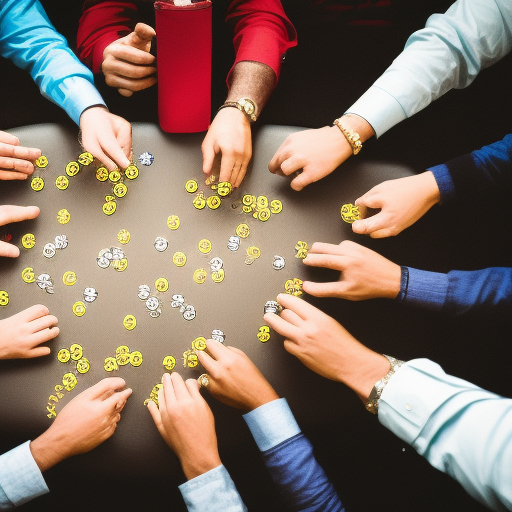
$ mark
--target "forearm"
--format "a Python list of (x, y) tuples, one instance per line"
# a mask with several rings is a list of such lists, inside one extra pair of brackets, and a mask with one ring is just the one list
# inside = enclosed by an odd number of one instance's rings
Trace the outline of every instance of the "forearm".
[(272, 69), (266, 65), (258, 62), (244, 62), (237, 63), (234, 67), (231, 77), (231, 82), (228, 93), (227, 101), (235, 101), (242, 97), (249, 97), (258, 105), (259, 113), (267, 102), (276, 83), (276, 77)]

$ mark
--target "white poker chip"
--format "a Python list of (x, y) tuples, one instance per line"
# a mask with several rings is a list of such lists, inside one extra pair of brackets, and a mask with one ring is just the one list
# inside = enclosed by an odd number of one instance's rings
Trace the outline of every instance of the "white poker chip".
[(228, 241), (228, 242), (227, 246), (230, 251), (234, 252), (238, 250), (240, 246), (240, 237), (236, 236), (231, 236)]
[(225, 339), (225, 335), (223, 331), (218, 329), (214, 329), (213, 331), (212, 329), (212, 339), (213, 339), (221, 343), (224, 343)]
[(142, 165), (149, 166), (153, 163), (154, 159), (154, 157), (151, 153), (147, 152), (145, 152), (139, 155), (139, 161)]
[(284, 268), (285, 266), (285, 260), (282, 256), (274, 255), (274, 257), (272, 265), (275, 270), (280, 270)]
[(47, 258), (51, 258), (55, 255), (56, 251), (56, 247), (55, 244), (51, 243), (47, 243), (44, 247), (42, 252), (45, 257)]
[(59, 249), (64, 249), (67, 247), (68, 243), (67, 236), (65, 235), (59, 235), (55, 237), (55, 248), (61, 250)]
[(221, 269), (223, 268), (223, 260), (219, 257), (214, 257), (209, 261), (210, 267), (212, 272), (217, 272)]
[(157, 310), (159, 306), (159, 301), (157, 297), (151, 296), (146, 301), (146, 306), (148, 310), (153, 311)]
[(86, 302), (91, 303), (95, 301), (98, 296), (98, 293), (96, 289), (92, 287), (86, 287), (83, 294), (84, 300)]
[(144, 284), (139, 286), (138, 298), (141, 300), (147, 300), (150, 295), (150, 293), (151, 291), (149, 286)]
[(155, 240), (154, 245), (155, 249), (160, 252), (162, 252), (166, 250), (168, 246), (168, 242), (165, 238), (161, 237), (157, 237)]
[(110, 264), (110, 260), (107, 258), (103, 256), (98, 256), (100, 257), (96, 258), (97, 263), (100, 268), (108, 268)]

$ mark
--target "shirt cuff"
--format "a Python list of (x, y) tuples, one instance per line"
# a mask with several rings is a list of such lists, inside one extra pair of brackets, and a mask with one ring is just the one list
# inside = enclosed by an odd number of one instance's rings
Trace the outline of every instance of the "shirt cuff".
[(224, 466), (221, 465), (178, 486), (189, 512), (245, 512), (247, 509), (243, 503), (229, 474)]
[(446, 301), (448, 293), (449, 281), (447, 274), (433, 272), (415, 269), (410, 267), (406, 267), (408, 271), (408, 278), (407, 289), (403, 297), (403, 302), (409, 304), (422, 307), (434, 311), (440, 311), (443, 307)]
[(432, 172), (434, 176), (440, 192), (440, 203), (443, 204), (455, 200), (456, 194), (453, 180), (450, 173), (449, 169), (446, 164), (442, 164), (426, 169)]
[(384, 90), (376, 86), (372, 86), (348, 109), (346, 110), (345, 114), (354, 114), (363, 118), (372, 126), (377, 138), (378, 138), (395, 125), (407, 118), (406, 114), (399, 102), (394, 97)]
[(260, 451), (264, 452), (300, 433), (301, 431), (289, 407), (285, 398), (280, 398), (263, 405), (246, 414), (243, 416)]
[(94, 105), (102, 105), (106, 107), (106, 105), (97, 89), (86, 79), (79, 77), (70, 77), (64, 79), (59, 85), (58, 89), (62, 99), (59, 103), (73, 121), (78, 125), (81, 115), (85, 109)]
[(0, 510), (8, 509), (14, 506), (19, 506), (32, 499), (49, 492), (49, 491), (41, 472), (34, 459), (30, 450), (30, 440), (0, 456)]

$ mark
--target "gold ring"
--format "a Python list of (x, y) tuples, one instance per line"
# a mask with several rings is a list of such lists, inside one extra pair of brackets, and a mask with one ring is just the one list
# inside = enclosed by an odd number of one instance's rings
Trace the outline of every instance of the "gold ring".
[(199, 376), (197, 380), (198, 383), (200, 388), (205, 387), (203, 388), (207, 388), (209, 385), (209, 378), (207, 374), (203, 374)]

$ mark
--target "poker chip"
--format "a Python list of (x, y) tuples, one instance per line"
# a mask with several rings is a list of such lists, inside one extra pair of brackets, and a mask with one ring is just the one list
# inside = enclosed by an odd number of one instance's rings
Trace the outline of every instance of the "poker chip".
[(230, 182), (226, 181), (222, 182), (219, 182), (217, 188), (217, 192), (220, 196), (224, 197), (229, 195), (230, 194), (232, 190), (232, 186)]
[(219, 257), (213, 257), (209, 262), (211, 271), (214, 272), (216, 272), (223, 268), (223, 260)]
[(46, 273), (44, 273), (37, 276), (36, 283), (41, 289), (48, 290), (48, 288), (54, 287), (53, 286), (53, 281), (50, 275)]
[(0, 290), (0, 306), (3, 307), (7, 306), (9, 303), (9, 294), (8, 292), (4, 290)]
[(29, 284), (34, 282), (35, 280), (34, 269), (31, 267), (26, 267), (26, 268), (22, 270), (22, 279), (24, 282)]
[(154, 242), (154, 246), (157, 251), (162, 252), (166, 250), (168, 246), (168, 242), (165, 238), (161, 237), (157, 237)]
[(307, 258), (306, 257), (308, 253), (308, 245), (306, 242), (302, 241), (298, 241), (295, 246), (295, 257), (301, 259)]
[(180, 226), (180, 220), (178, 216), (176, 215), (172, 215), (168, 217), (167, 222), (167, 226), (172, 230), (177, 230)]
[(197, 181), (190, 179), (192, 180), (188, 180), (185, 185), (185, 188), (188, 193), (192, 193), (196, 192), (198, 188), (198, 184)]
[(98, 293), (96, 289), (92, 287), (86, 287), (83, 293), (83, 297), (85, 302), (90, 303), (94, 302), (97, 298), (98, 297)]
[(245, 223), (240, 223), (236, 228), (236, 235), (244, 239), (248, 237), (250, 233), (250, 229), (248, 225)]
[(136, 318), (132, 315), (126, 315), (124, 319), (123, 320), (123, 325), (126, 329), (130, 331), (132, 330), (136, 327), (137, 321), (136, 323)]
[(104, 213), (109, 216), (115, 213), (117, 206), (115, 202), (113, 201), (109, 201), (103, 204), (102, 209), (103, 213)]
[(208, 254), (211, 250), (212, 248), (212, 244), (210, 240), (206, 239), (201, 239), (198, 244), (198, 248), (200, 252), (204, 254)]
[(57, 177), (55, 182), (56, 186), (57, 189), (61, 190), (65, 190), (67, 189), (69, 185), (69, 181), (67, 177), (63, 175), (61, 175)]
[(299, 297), (303, 295), (302, 287), (303, 283), (302, 279), (297, 278), (293, 278), (286, 281), (284, 286), (285, 288), (285, 293), (293, 295)]
[(281, 212), (283, 208), (282, 202), (279, 200), (275, 199), (270, 202), (270, 210), (272, 214), (277, 214)]
[(159, 307), (158, 309), (149, 311), (149, 316), (153, 318), (158, 318), (161, 314), (161, 310)]
[(183, 312), (182, 313), (184, 319), (188, 321), (189, 321), (193, 320), (196, 316), (196, 312), (194, 306), (190, 305), (186, 305)]
[(63, 375), (62, 382), (65, 390), (67, 391), (71, 391), (75, 388), (77, 384), (77, 380), (75, 375), (72, 373), (67, 373)]
[(66, 209), (62, 209), (58, 211), (57, 215), (57, 219), (60, 224), (67, 224), (70, 220), (70, 214), (68, 210)]
[(59, 250), (65, 249), (68, 245), (68, 240), (66, 235), (57, 235), (55, 238), (55, 248)]
[(54, 387), (57, 397), (60, 399), (64, 397), (64, 395), (62, 392), (62, 390), (65, 388), (61, 385), (57, 385)]
[(254, 246), (250, 246), (247, 250), (246, 252), (248, 256), (253, 258), (256, 259), (260, 257), (261, 255), (261, 251), (258, 247)]
[(285, 261), (284, 257), (278, 255), (274, 255), (272, 266), (275, 270), (282, 270), (285, 266)]
[(121, 198), (125, 196), (127, 192), (127, 186), (123, 183), (116, 183), (114, 187), (113, 188), (113, 192), (116, 197)]
[(183, 353), (184, 365), (184, 367), (194, 368), (198, 365), (198, 361), (197, 354), (192, 350), (188, 350)]
[(119, 366), (125, 366), (130, 363), (130, 353), (123, 353), (121, 354), (116, 354), (116, 361)]
[(48, 159), (46, 156), (42, 155), (41, 156), (37, 158), (34, 162), (34, 165), (39, 168), (43, 168), (47, 167), (48, 163)]
[(267, 207), (266, 207), (262, 209), (257, 213), (257, 217), (260, 221), (264, 222), (267, 221), (270, 217), (271, 216), (271, 212), (269, 208)]
[(120, 258), (122, 259), (112, 261), (111, 264), (115, 270), (120, 272), (125, 271), (128, 265), (128, 261), (127, 258)]
[(145, 153), (140, 154), (138, 158), (141, 165), (149, 166), (153, 163), (154, 159), (154, 157), (151, 153), (147, 152), (143, 152)]
[(193, 276), (193, 280), (198, 284), (203, 284), (206, 280), (207, 275), (207, 271), (203, 268), (198, 268), (200, 269), (195, 270)]
[(109, 172), (108, 178), (111, 183), (116, 183), (120, 181), (121, 177), (121, 173), (118, 168), (114, 169)]
[(348, 223), (352, 223), (357, 220), (361, 220), (361, 216), (357, 206), (350, 203), (342, 205), (340, 212), (342, 220)]
[(209, 196), (206, 201), (207, 206), (211, 209), (214, 210), (220, 207), (221, 205), (221, 198), (218, 196)]
[(194, 207), (197, 209), (203, 209), (206, 205), (206, 201), (205, 196), (201, 193), (200, 193), (194, 198), (193, 203)]
[(76, 273), (72, 271), (66, 271), (63, 275), (62, 279), (63, 283), (67, 286), (72, 286), (76, 283), (77, 279)]
[(56, 251), (56, 249), (55, 244), (51, 243), (47, 243), (43, 248), (42, 254), (47, 258), (51, 258), (55, 255)]
[(169, 356), (165, 356), (163, 360), (163, 366), (168, 370), (172, 370), (175, 366), (176, 362), (174, 357), (170, 355)]
[(160, 305), (160, 303), (157, 297), (151, 296), (146, 300), (146, 308), (150, 311), (156, 311)]
[(257, 337), (260, 342), (264, 343), (270, 340), (270, 330), (269, 326), (266, 325), (262, 326), (258, 329)]
[(219, 269), (219, 270), (212, 273), (211, 275), (212, 279), (215, 283), (219, 283), (223, 281), (225, 276), (225, 272), (224, 269)]
[(238, 236), (230, 236), (228, 242), (227, 246), (229, 250), (233, 252), (238, 251), (240, 244), (240, 237)]
[(81, 359), (77, 361), (76, 366), (77, 372), (81, 374), (83, 374), (87, 373), (90, 369), (90, 363), (88, 359), (84, 357), (81, 358)]
[(75, 361), (80, 360), (83, 356), (83, 347), (79, 344), (72, 344), (69, 350), (71, 359)]
[(80, 169), (79, 163), (75, 161), (72, 161), (67, 164), (65, 169), (66, 173), (69, 177), (73, 177), (79, 173)]
[(273, 313), (278, 315), (281, 313), (282, 309), (281, 305), (276, 301), (272, 300), (265, 302), (264, 309), (264, 314), (269, 313)]
[(212, 332), (211, 338), (221, 343), (224, 343), (225, 339), (225, 335), (223, 331), (218, 329), (213, 329)]
[(183, 295), (179, 294), (176, 294), (172, 296), (172, 298), (171, 307), (176, 308), (180, 307), (185, 304), (185, 299)]
[(133, 164), (126, 168), (124, 172), (126, 177), (131, 180), (135, 179), (137, 178), (139, 174), (139, 170), (137, 166)]
[(89, 152), (84, 152), (79, 155), (78, 159), (77, 159), (79, 163), (85, 166), (86, 166), (90, 165), (93, 161), (94, 160), (94, 156)]
[(39, 177), (33, 177), (31, 181), (31, 188), (35, 191), (41, 191), (44, 187), (44, 182), (43, 178)]
[(109, 172), (107, 168), (103, 166), (100, 166), (96, 171), (96, 179), (101, 182), (106, 182), (109, 176)]
[(165, 278), (158, 278), (155, 283), (155, 286), (158, 292), (164, 292), (168, 290), (169, 286), (168, 280)]
[(78, 301), (73, 304), (72, 309), (73, 313), (78, 317), (80, 317), (84, 315), (86, 311), (86, 307), (84, 303), (82, 301)]
[(116, 358), (112, 357), (106, 357), (104, 361), (104, 367), (105, 371), (110, 372), (114, 371), (118, 369), (118, 366)]
[(149, 286), (147, 285), (140, 285), (139, 287), (138, 298), (141, 300), (146, 300), (150, 295), (151, 291)]
[(130, 363), (132, 366), (137, 367), (141, 365), (143, 361), (143, 359), (142, 355), (140, 351), (135, 351), (130, 354)]
[(206, 339), (203, 337), (197, 337), (192, 341), (191, 346), (192, 344), (192, 349), (202, 351), (206, 350)]
[(35, 235), (31, 233), (26, 233), (22, 238), (22, 244), (24, 248), (29, 249), (33, 248), (35, 246), (36, 242)]
[(96, 258), (97, 263), (100, 268), (108, 268), (110, 265), (110, 260), (103, 256), (100, 256)]
[(122, 244), (128, 244), (131, 238), (130, 232), (129, 231), (125, 229), (122, 229), (118, 232), (117, 237), (118, 241)]
[(116, 357), (119, 355), (125, 354), (129, 354), (130, 352), (129, 347), (125, 345), (121, 345), (116, 348)]
[(182, 252), (175, 252), (173, 256), (173, 263), (178, 267), (183, 267), (186, 263), (187, 259), (185, 254)]

